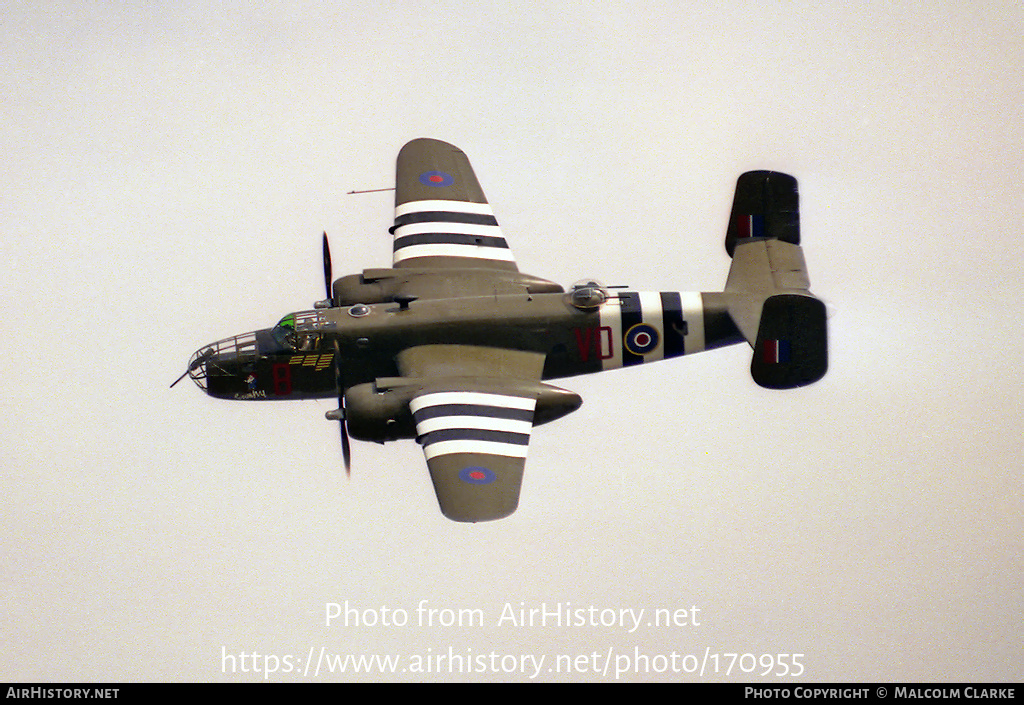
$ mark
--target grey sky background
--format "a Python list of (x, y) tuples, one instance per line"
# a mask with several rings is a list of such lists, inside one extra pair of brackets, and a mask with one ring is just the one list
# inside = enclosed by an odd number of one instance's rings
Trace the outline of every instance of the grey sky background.
[[(0, 24), (3, 149), (0, 231), (8, 351), (4, 377), (2, 581), (6, 615), (0, 628), (0, 679), (43, 681), (259, 681), (254, 663), (222, 658), (255, 652), (281, 659), (273, 680), (304, 681), (310, 654), (398, 655), (397, 673), (319, 673), (319, 680), (529, 680), (506, 656), (544, 658), (542, 680), (611, 680), (618, 665), (623, 680), (984, 680), (1020, 680), (1022, 673), (1021, 339), (1022, 19), (1019, 4), (992, 2), (842, 2), (820, 7), (788, 2), (525, 3), (492, 7), (449, 2), (151, 4), (136, 9), (89, 3), (5, 3)], [(791, 393), (759, 389), (750, 379), (748, 347), (560, 382), (585, 398), (581, 410), (534, 433), (519, 511), (502, 522), (463, 526), (442, 518), (416, 444), (354, 444), (353, 479), (345, 480), (330, 402), (234, 403), (209, 399), (190, 384), (168, 389), (195, 349), (213, 340), (268, 325), (322, 297), (319, 233), (330, 233), (336, 275), (389, 264), (392, 194), (345, 195), (353, 189), (390, 187), (398, 148), (419, 135), (448, 140), (466, 151), (524, 271), (567, 284), (586, 275), (641, 290), (711, 291), (722, 288), (730, 262), (722, 245), (735, 177), (752, 168), (782, 169), (800, 179), (803, 236), (813, 289), (829, 306), (831, 369), (823, 382)], [(514, 624), (501, 618), (505, 608), (644, 609), (641, 627)], [(407, 612), (406, 626), (325, 624), (325, 604), (346, 602), (360, 610)], [(735, 654), (803, 654), (799, 679), (737, 659)], [(419, 607), (480, 611), (484, 624), (421, 625)], [(652, 611), (697, 606), (697, 625), (656, 626)], [(452, 674), (448, 660), (414, 673), (415, 659), (450, 651), (471, 661)], [(673, 653), (703, 660), (705, 673), (660, 671)], [(556, 657), (586, 656), (569, 674)]]

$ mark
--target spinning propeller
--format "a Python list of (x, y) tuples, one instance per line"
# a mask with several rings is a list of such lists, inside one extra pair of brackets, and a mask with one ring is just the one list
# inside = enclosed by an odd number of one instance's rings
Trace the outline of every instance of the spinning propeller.
[[(344, 395), (345, 391), (344, 380), (342, 375), (340, 342), (336, 336), (334, 340), (334, 354), (333, 358), (336, 388), (338, 392), (339, 404), (338, 409), (326, 413), (327, 419), (339, 421), (343, 460), (347, 476), (351, 475), (351, 456), (349, 436), (347, 430)], [(323, 237), (323, 263), (327, 306), (333, 305), (332, 278), (332, 265), (328, 238), (325, 231)]]

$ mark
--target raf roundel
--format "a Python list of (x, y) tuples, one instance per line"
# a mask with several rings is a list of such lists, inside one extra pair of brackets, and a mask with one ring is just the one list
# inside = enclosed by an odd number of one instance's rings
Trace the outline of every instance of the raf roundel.
[(659, 335), (657, 329), (647, 324), (641, 323), (633, 326), (627, 331), (624, 337), (624, 344), (627, 350), (636, 355), (644, 355), (650, 353), (658, 346), (659, 340)]
[(478, 466), (470, 466), (459, 471), (459, 475), (460, 479), (467, 483), (480, 485), (492, 483), (496, 478), (495, 473), (489, 469)]
[(437, 187), (444, 187), (451, 186), (454, 182), (454, 178), (449, 174), (442, 171), (432, 170), (420, 174), (419, 179), (420, 183), (426, 186)]

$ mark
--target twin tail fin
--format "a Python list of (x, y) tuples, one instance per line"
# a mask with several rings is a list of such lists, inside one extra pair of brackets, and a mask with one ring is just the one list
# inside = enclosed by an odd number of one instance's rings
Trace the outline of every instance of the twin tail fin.
[(725, 245), (733, 261), (723, 295), (728, 313), (753, 350), (751, 374), (756, 383), (765, 388), (788, 389), (807, 385), (822, 379), (828, 368), (826, 305), (809, 291), (809, 280), (800, 241), (797, 181), (790, 175), (769, 171), (752, 171), (739, 176)]

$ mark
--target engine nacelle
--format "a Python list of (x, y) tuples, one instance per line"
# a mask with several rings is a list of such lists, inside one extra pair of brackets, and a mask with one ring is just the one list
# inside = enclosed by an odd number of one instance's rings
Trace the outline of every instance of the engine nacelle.
[[(345, 393), (345, 415), (348, 431), (352, 438), (380, 443), (401, 439), (411, 439), (417, 436), (415, 425), (409, 406), (411, 399), (426, 389), (443, 389), (453, 391), (488, 391), (488, 384), (478, 379), (470, 381), (458, 378), (425, 381), (407, 378), (389, 378), (350, 387)], [(494, 393), (519, 394), (536, 399), (533, 425), (540, 425), (557, 419), (579, 408), (583, 400), (573, 392), (539, 382), (518, 381), (513, 383), (506, 381), (494, 381)]]
[(333, 306), (347, 306), (358, 303), (369, 304), (397, 301), (401, 296), (425, 298), (458, 298), (466, 295), (466, 291), (485, 291), (488, 295), (558, 293), (564, 291), (560, 285), (534, 276), (514, 271), (476, 270), (470, 269), (450, 270), (378, 269), (366, 269), (360, 274), (346, 275), (335, 280), (332, 286)]
[(389, 302), (393, 300), (396, 289), (403, 282), (390, 279), (367, 280), (363, 275), (357, 274), (343, 276), (335, 280), (332, 287), (335, 306), (346, 306), (358, 303), (368, 304)]
[(381, 443), (406, 438), (415, 438), (416, 433), (409, 405), (410, 400), (417, 390), (415, 387), (380, 388), (374, 383), (366, 383), (349, 388), (345, 393), (345, 414), (349, 434), (356, 439)]

